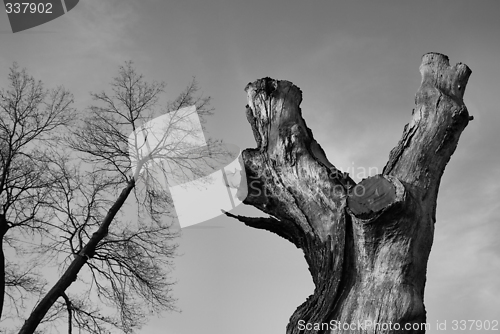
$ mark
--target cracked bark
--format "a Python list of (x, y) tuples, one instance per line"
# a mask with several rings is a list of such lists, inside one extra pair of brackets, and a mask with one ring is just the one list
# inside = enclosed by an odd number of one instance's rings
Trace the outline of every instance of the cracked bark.
[[(416, 106), (411, 122), (405, 126), (401, 140), (391, 152), (382, 174), (365, 179), (357, 184), (331, 164), (302, 117), (300, 106), (303, 92), (290, 82), (264, 78), (249, 84), (246, 88), (248, 103), (246, 113), (258, 147), (245, 150), (242, 154), (248, 191), (244, 203), (255, 207), (272, 216), (268, 218), (251, 218), (227, 214), (251, 227), (268, 230), (281, 236), (303, 250), (315, 287), (314, 292), (292, 315), (286, 330), (286, 334), (325, 333), (425, 333), (424, 328), (410, 329), (406, 326), (425, 322), (426, 314), (423, 301), (427, 262), (433, 239), (437, 194), (442, 173), (457, 145), (459, 137), (471, 118), (463, 102), (463, 95), (471, 70), (464, 64), (450, 65), (447, 57), (436, 52), (423, 55), (421, 67), (422, 82), (415, 99)], [(386, 325), (382, 327), (341, 328), (345, 325), (366, 321)]]

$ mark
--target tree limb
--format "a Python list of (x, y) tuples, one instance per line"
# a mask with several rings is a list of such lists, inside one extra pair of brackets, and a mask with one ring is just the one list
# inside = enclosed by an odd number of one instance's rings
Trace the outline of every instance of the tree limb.
[(266, 230), (272, 232), (285, 239), (293, 243), (297, 248), (301, 248), (303, 245), (301, 236), (300, 232), (296, 227), (296, 226), (286, 222), (283, 222), (273, 217), (249, 217), (237, 215), (232, 214), (223, 210), (222, 211), (225, 215), (229, 217), (234, 218), (242, 222), (246, 225), (254, 228)]

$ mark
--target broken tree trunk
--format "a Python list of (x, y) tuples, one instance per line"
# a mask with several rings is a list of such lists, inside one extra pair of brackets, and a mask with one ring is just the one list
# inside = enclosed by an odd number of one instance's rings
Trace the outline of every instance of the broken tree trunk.
[(257, 149), (246, 149), (242, 154), (247, 180), (248, 195), (243, 202), (269, 214), (270, 218), (252, 218), (227, 214), (252, 227), (271, 231), (288, 240), (303, 251), (315, 285), (314, 293), (293, 314), (287, 327), (287, 334), (310, 333), (424, 333), (426, 314), (423, 301), (427, 262), (433, 239), (437, 195), (441, 176), (456, 147), (460, 135), (469, 122), (469, 114), (463, 102), (463, 95), (471, 70), (464, 64), (450, 65), (446, 55), (430, 53), (423, 56), (420, 71), (422, 75), (421, 86), (416, 95), (416, 105), (411, 122), (405, 126), (401, 140), (392, 151), (382, 174), (367, 178), (356, 184), (331, 164), (302, 117), (300, 106), (302, 95), (300, 89), (289, 82), (265, 78), (249, 84), (246, 88), (248, 103), (246, 113), (257, 143)]

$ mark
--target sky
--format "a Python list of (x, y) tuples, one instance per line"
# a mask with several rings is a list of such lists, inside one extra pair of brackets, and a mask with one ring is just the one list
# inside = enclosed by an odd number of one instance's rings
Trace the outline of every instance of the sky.
[[(365, 171), (381, 171), (410, 118), (420, 80), (419, 66), (423, 53), (436, 52), (448, 55), (452, 64), (463, 62), (473, 70), (463, 99), (474, 119), (465, 130), (443, 176), (439, 193), (434, 244), (429, 258), (425, 299), (430, 333), (437, 333), (436, 322), (446, 322), (450, 333), (452, 320), (500, 320), (500, 204), (500, 171), (499, 138), (500, 114), (498, 107), (500, 68), (499, 1), (314, 1), (156, 0), (82, 0), (75, 8), (62, 17), (32, 29), (12, 34), (6, 13), (0, 10), (0, 87), (5, 87), (9, 68), (14, 61), (48, 86), (64, 85), (75, 95), (76, 107), (83, 108), (91, 103), (89, 93), (107, 89), (119, 66), (130, 59), (147, 80), (165, 81), (168, 88), (163, 101), (175, 98), (195, 75), (204, 94), (213, 98), (214, 116), (208, 119), (207, 128), (210, 133), (242, 149), (256, 145), (245, 116), (246, 95), (244, 89), (248, 83), (265, 76), (291, 81), (303, 90), (302, 114), (332, 163), (358, 181), (367, 176)], [(152, 317), (138, 334), (225, 334), (283, 333), (292, 313), (313, 291), (314, 287), (301, 251), (283, 239), (264, 231), (253, 230), (232, 219), (221, 216), (183, 230), (172, 276), (177, 282), (172, 292), (182, 313), (167, 313)], [(232, 213), (247, 215), (261, 215), (256, 209), (240, 205)]]

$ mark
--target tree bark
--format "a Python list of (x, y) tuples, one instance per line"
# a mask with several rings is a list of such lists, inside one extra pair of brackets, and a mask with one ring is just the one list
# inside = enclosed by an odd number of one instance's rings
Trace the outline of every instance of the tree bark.
[(269, 214), (270, 218), (251, 218), (226, 214), (238, 219), (251, 227), (268, 230), (288, 240), (303, 250), (315, 287), (314, 293), (292, 314), (286, 334), (323, 333), (425, 333), (425, 327), (420, 325), (426, 321), (424, 294), (427, 262), (433, 239), (437, 196), (440, 180), (446, 165), (455, 150), (461, 133), (469, 122), (469, 114), (463, 102), (463, 94), (471, 71), (464, 63), (450, 66), (447, 56), (429, 52), (423, 56), (420, 68), (422, 81), (415, 100), (416, 105), (411, 122), (405, 126), (402, 138), (392, 151), (382, 174), (367, 178), (356, 185), (347, 175), (340, 172), (331, 164), (302, 117), (300, 106), (302, 95), (301, 90), (290, 82), (264, 78), (249, 84), (246, 88), (248, 99), (246, 113), (257, 143), (257, 148), (245, 150), (242, 155), (247, 178), (248, 195), (243, 202)]
[(135, 185), (134, 179), (131, 179), (121, 193), (113, 205), (109, 210), (98, 230), (92, 236), (86, 245), (75, 256), (75, 258), (60, 278), (34, 309), (20, 330), (19, 334), (33, 334), (43, 318), (58, 298), (63, 297), (64, 299), (66, 289), (76, 280), (79, 272), (86, 262), (94, 256), (96, 248), (100, 241), (104, 239), (108, 233), (108, 229), (116, 214), (122, 206)]

